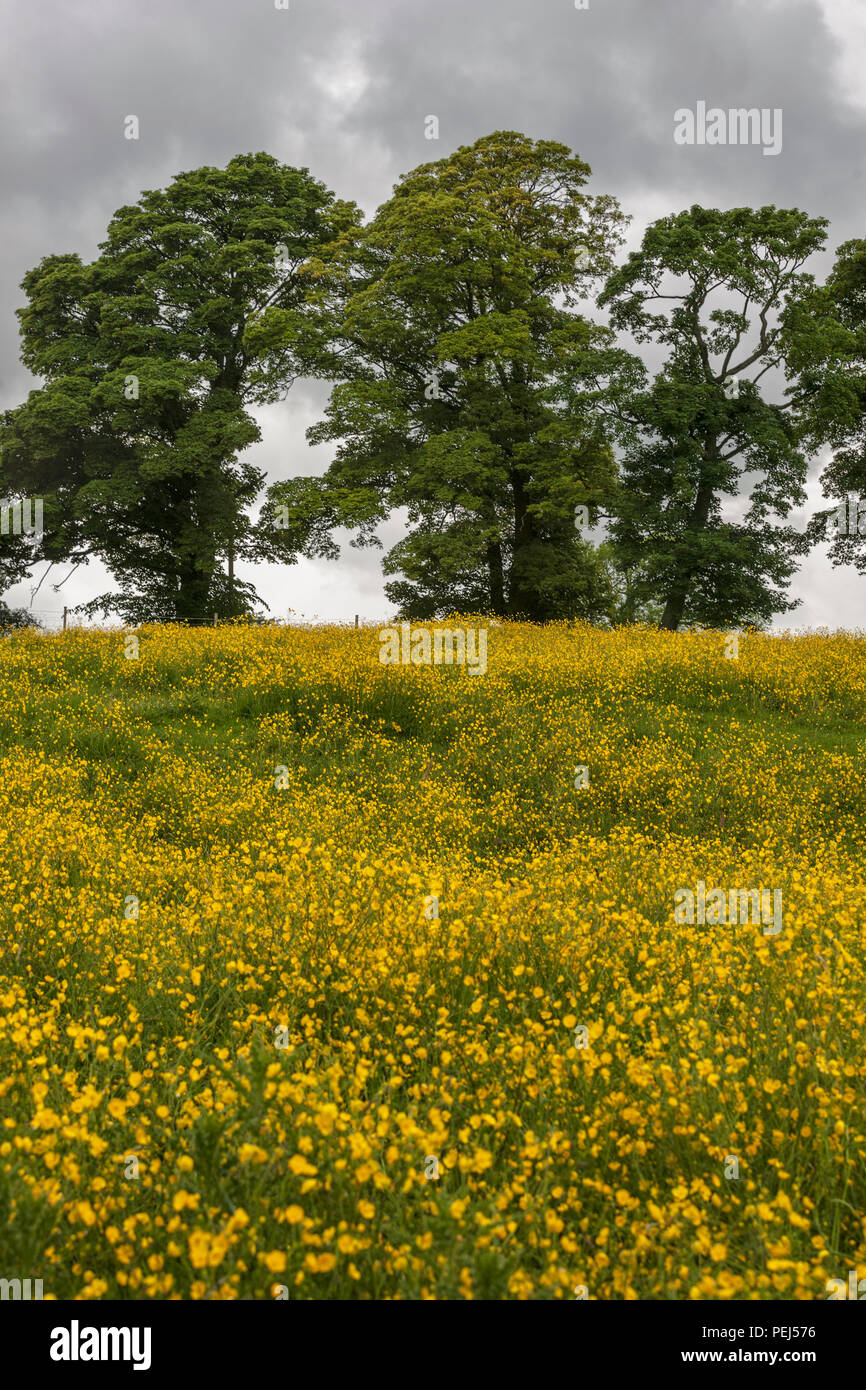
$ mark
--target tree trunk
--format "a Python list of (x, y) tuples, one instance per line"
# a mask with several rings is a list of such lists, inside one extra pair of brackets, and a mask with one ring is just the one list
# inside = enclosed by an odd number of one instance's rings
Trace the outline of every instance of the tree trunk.
[(210, 595), (213, 564), (209, 568), (203, 570), (187, 563), (181, 570), (179, 577), (180, 581), (176, 604), (177, 618), (181, 621), (209, 621), (212, 617), (212, 605)]
[(660, 623), (660, 628), (671, 631), (677, 631), (681, 622), (691, 576), (689, 575), (686, 582), (677, 586), (668, 597)]
[(526, 551), (537, 538), (535, 528), (528, 511), (528, 504), (522, 480), (517, 469), (512, 469), (512, 489), (514, 501), (515, 530), (509, 589), (508, 611), (512, 616), (531, 621), (540, 621), (543, 615), (539, 611), (538, 593), (525, 579), (523, 562)]
[(487, 545), (487, 557), (491, 607), (497, 617), (504, 617), (506, 611), (504, 591), (504, 574), (500, 542), (493, 541)]
[[(689, 590), (697, 568), (696, 563), (692, 562), (684, 567), (674, 580), (667, 597), (660, 625), (663, 630), (677, 631), (681, 623)], [(688, 523), (687, 532), (693, 535), (703, 533), (706, 528), (714, 492), (713, 484), (702, 479)], [(716, 460), (716, 443), (714, 439), (706, 443), (704, 458), (709, 463)]]

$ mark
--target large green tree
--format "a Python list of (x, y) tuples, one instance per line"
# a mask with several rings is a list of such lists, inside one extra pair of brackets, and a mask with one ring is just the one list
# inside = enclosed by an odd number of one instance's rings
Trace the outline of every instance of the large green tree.
[[(28, 302), (20, 312), (24, 363), (45, 382), (17, 409), (6, 413), (0, 435), (3, 469), (19, 490), (45, 495), (53, 518), (42, 548), (46, 560), (101, 558), (120, 588), (91, 602), (89, 610), (118, 611), (127, 619), (193, 619), (247, 611), (255, 595), (234, 576), (234, 561), (261, 553), (246, 510), (263, 486), (264, 476), (240, 456), (261, 434), (248, 409), (280, 399), (297, 374), (314, 371), (321, 347), (320, 314), (308, 304), (308, 263), (358, 218), (355, 208), (337, 201), (307, 170), (286, 167), (267, 154), (234, 157), (224, 169), (206, 167), (178, 175), (167, 189), (145, 192), (138, 203), (115, 213), (95, 261), (84, 265), (77, 254), (49, 256), (22, 281)], [(260, 316), (278, 305), (282, 329), (279, 345), (249, 347), (249, 334)]]
[[(348, 236), (317, 266), (321, 310), (334, 320), (330, 373), (337, 381), (324, 420), (309, 431), (312, 442), (336, 441), (335, 457), (323, 480), (293, 479), (270, 488), (263, 522), (272, 525), (272, 556), (289, 560), (299, 553), (335, 556), (334, 528), (354, 528), (356, 545), (376, 545), (378, 524), (402, 508), (408, 516), (408, 534), (385, 560), (386, 592), (407, 617), (428, 617), (462, 608), (535, 619), (604, 613), (609, 597), (604, 568), (574, 520), (579, 506), (591, 521), (615, 485), (615, 461), (597, 413), (568, 407), (562, 387), (578, 356), (594, 363), (610, 348), (610, 333), (582, 317), (576, 309), (582, 290), (611, 269), (623, 219), (613, 199), (584, 192), (590, 168), (563, 145), (504, 130), (409, 173), (360, 236)], [(279, 316), (273, 313), (260, 330), (279, 339)]]
[(862, 573), (866, 573), (866, 240), (856, 239), (840, 245), (832, 271), (824, 285), (817, 288), (789, 319), (795, 337), (797, 356), (808, 391), (808, 410), (804, 411), (804, 432), (813, 445), (829, 443), (835, 452), (820, 477), (824, 494), (834, 505), (814, 518), (809, 529), (813, 540), (830, 540), (830, 557), (834, 566), (852, 564)]
[[(803, 449), (802, 413), (808, 393), (798, 369), (792, 318), (814, 289), (814, 280), (801, 266), (824, 244), (826, 220), (772, 207), (721, 211), (696, 207), (650, 225), (639, 250), (611, 275), (598, 301), (610, 310), (612, 325), (662, 349), (666, 358), (655, 378), (633, 372), (623, 391), (601, 387), (588, 396), (585, 378), (572, 391), (575, 404), (591, 399), (616, 428), (623, 448), (620, 498), (610, 534), (621, 565), (635, 575), (635, 601), (662, 603), (661, 626), (674, 631), (684, 623), (716, 626), (765, 621), (775, 613), (797, 606), (787, 598), (787, 584), (809, 539), (785, 521), (793, 506), (804, 503), (807, 457)], [(722, 513), (727, 498), (731, 514)]]

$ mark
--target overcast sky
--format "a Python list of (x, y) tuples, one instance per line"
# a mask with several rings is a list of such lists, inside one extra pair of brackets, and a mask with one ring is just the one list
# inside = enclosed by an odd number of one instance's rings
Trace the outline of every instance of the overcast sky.
[[(866, 0), (590, 0), (586, 10), (569, 0), (288, 0), (289, 9), (276, 9), (275, 0), (0, 0), (5, 61), (0, 96), (2, 115), (2, 234), (0, 238), (0, 409), (17, 405), (35, 383), (19, 360), (17, 319), (22, 275), (45, 255), (73, 251), (92, 259), (114, 209), (200, 165), (224, 165), (235, 154), (262, 151), (304, 167), (370, 215), (407, 171), (499, 128), (565, 142), (593, 168), (589, 192), (611, 192), (633, 218), (624, 255), (650, 221), (698, 203), (714, 207), (775, 204), (831, 219), (828, 250), (809, 267), (823, 279), (839, 242), (866, 235), (863, 189), (866, 141)], [(340, 561), (238, 569), (253, 581), (274, 615), (344, 620), (389, 616), (380, 573), (381, 552), (344, 549)], [(250, 454), (269, 480), (325, 470), (331, 446), (309, 448), (304, 431), (321, 413), (327, 390), (318, 383), (297, 383), (284, 403), (259, 412), (264, 438)], [(797, 627), (866, 627), (866, 581), (852, 568), (831, 569), (823, 550), (815, 550), (792, 586), (802, 604), (784, 623)], [(782, 152), (768, 157), (759, 146), (683, 146), (673, 141), (675, 110), (706, 106), (782, 108)], [(32, 603), (44, 619), (111, 586), (101, 566), (90, 565), (55, 594), (50, 587), (67, 572), (54, 570)], [(32, 582), (9, 592), (7, 601), (29, 604)], [(124, 139), (124, 118), (139, 117), (139, 140)], [(439, 117), (439, 141), (424, 138), (429, 115)], [(808, 511), (821, 502), (815, 461)], [(387, 546), (402, 534), (396, 522), (381, 531)]]

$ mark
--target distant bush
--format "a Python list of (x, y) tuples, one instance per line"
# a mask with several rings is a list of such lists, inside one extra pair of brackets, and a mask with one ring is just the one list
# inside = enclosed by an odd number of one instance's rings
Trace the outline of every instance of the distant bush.
[(11, 630), (30, 628), (42, 630), (43, 626), (28, 610), (21, 608), (10, 608), (0, 600), (0, 632), (5, 633)]

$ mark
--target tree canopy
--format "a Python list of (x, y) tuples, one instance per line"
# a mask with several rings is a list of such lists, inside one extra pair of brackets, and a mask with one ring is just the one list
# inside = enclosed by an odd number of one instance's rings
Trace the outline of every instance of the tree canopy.
[[(793, 506), (804, 502), (807, 465), (801, 418), (805, 393), (794, 364), (795, 346), (786, 317), (810, 294), (815, 281), (801, 266), (824, 243), (826, 221), (776, 207), (722, 211), (695, 207), (650, 225), (639, 249), (609, 278), (598, 303), (609, 308), (613, 327), (631, 332), (637, 342), (652, 341), (668, 352), (663, 366), (651, 382), (643, 367), (636, 367), (625, 390), (608, 394), (604, 409), (616, 423), (623, 452), (619, 507), (610, 534), (622, 563), (638, 567), (637, 597), (664, 601), (661, 626), (675, 630), (683, 623), (722, 626), (739, 622), (760, 622), (795, 605), (787, 598), (787, 584), (809, 539), (785, 521)], [(741, 499), (742, 516), (722, 515), (724, 499)], [(782, 401), (773, 402), (763, 388), (771, 372)]]
[(331, 531), (337, 526), (355, 528), (359, 545), (377, 544), (376, 526), (399, 508), (408, 513), (409, 533), (385, 560), (386, 592), (406, 616), (422, 617), (463, 608), (542, 619), (568, 615), (599, 616), (608, 598), (602, 568), (574, 521), (581, 504), (592, 518), (615, 484), (615, 457), (598, 418), (566, 408), (561, 390), (576, 351), (593, 360), (610, 341), (607, 331), (583, 318), (574, 308), (581, 289), (611, 269), (623, 218), (613, 198), (583, 192), (590, 168), (564, 146), (504, 130), (406, 175), (366, 229), (337, 245), (322, 267), (323, 295), (332, 303), (334, 388), (325, 419), (309, 431), (311, 442), (335, 441), (335, 460), (322, 480), (299, 479), (270, 488), (266, 511), (276, 534), (275, 554), (335, 554)]
[[(790, 208), (689, 209), (654, 222), (623, 266), (615, 265), (626, 219), (612, 196), (587, 193), (590, 167), (564, 144), (500, 130), (407, 174), (367, 225), (355, 205), (338, 199), (309, 173), (261, 153), (185, 173), (116, 212), (91, 264), (72, 252), (47, 257), (23, 280), (22, 358), (43, 383), (0, 421), (0, 493), (43, 500), (43, 536), (0, 535), (0, 592), (20, 580), (35, 561), (105, 562), (118, 587), (81, 607), (138, 620), (203, 620), (249, 613), (259, 599), (235, 574), (236, 561), (336, 557), (342, 527), (357, 546), (378, 546), (382, 522), (406, 519), (406, 534), (383, 559), (387, 595), (404, 617), (424, 619), (462, 610), (544, 620), (659, 621), (662, 626), (760, 624), (794, 606), (787, 592), (798, 558), (833, 526), (827, 510), (802, 534), (788, 520), (803, 501), (808, 456), (828, 441), (838, 449), (823, 478), (828, 498), (866, 492), (866, 241), (845, 243), (825, 286), (803, 269), (825, 242), (827, 222)], [(324, 417), (307, 431), (310, 442), (334, 445), (325, 475), (272, 483), (257, 521), (249, 515), (266, 482), (248, 456), (261, 434), (252, 410), (282, 399), (300, 374), (333, 383)], [(866, 531), (854, 522), (833, 535), (833, 560), (866, 566)], [(664, 355), (654, 377), (621, 335)], [(605, 543), (594, 545), (588, 532), (602, 517), (611, 523)], [(593, 320), (593, 296), (610, 323)]]
[[(117, 610), (129, 619), (202, 619), (218, 608), (224, 615), (248, 609), (253, 592), (233, 579), (234, 560), (257, 554), (256, 537), (244, 510), (259, 494), (265, 477), (241, 456), (261, 435), (248, 407), (277, 400), (298, 374), (316, 369), (315, 313), (307, 309), (306, 262), (357, 218), (351, 205), (339, 202), (305, 170), (288, 168), (267, 154), (237, 156), (225, 169), (205, 168), (178, 175), (167, 189), (149, 192), (114, 215), (96, 261), (85, 265), (76, 253), (48, 257), (22, 281), (29, 303), (20, 313), (24, 363), (45, 381), (20, 408), (6, 413), (0, 435), (4, 470), (25, 491), (46, 496), (53, 517), (43, 549), (44, 558), (102, 559), (121, 587), (89, 604), (90, 609)], [(279, 347), (248, 346), (247, 331), (271, 305), (281, 308), (283, 331)]]

